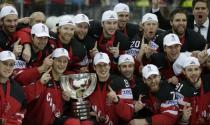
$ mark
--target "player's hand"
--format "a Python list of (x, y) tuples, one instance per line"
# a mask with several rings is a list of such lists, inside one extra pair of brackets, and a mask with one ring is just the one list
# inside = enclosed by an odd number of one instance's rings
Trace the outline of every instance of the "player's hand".
[(51, 67), (53, 63), (52, 54), (48, 55), (44, 60), (43, 63), (39, 68), (39, 72), (41, 73), (46, 72), (49, 68), (50, 67)]
[(120, 100), (119, 99), (115, 91), (109, 86), (108, 85), (109, 91), (107, 94), (107, 97), (109, 101), (116, 103)]
[(119, 41), (116, 47), (109, 47), (108, 49), (110, 53), (112, 53), (114, 58), (120, 57), (119, 56), (119, 49), (120, 43)]
[(52, 69), (53, 68), (49, 68), (42, 76), (40, 80), (42, 84), (44, 84), (48, 83), (48, 82), (51, 78), (50, 72)]
[(208, 44), (206, 44), (205, 49), (199, 53), (198, 54), (197, 56), (199, 57), (197, 57), (200, 63), (201, 64), (205, 63), (208, 58), (208, 51), (207, 53), (208, 48)]
[(80, 73), (88, 73), (89, 71), (88, 66), (85, 66), (80, 68)]
[(91, 57), (92, 57), (93, 59), (96, 54), (97, 53), (99, 52), (97, 48), (97, 42), (96, 40), (94, 47), (90, 50), (89, 51)]
[(13, 52), (17, 58), (18, 57), (21, 55), (23, 47), (20, 43), (21, 39), (19, 38), (14, 44)]
[(66, 101), (70, 101), (70, 92), (67, 91), (63, 91), (62, 94), (63, 99)]
[(169, 77), (168, 82), (173, 84), (176, 85), (179, 83), (179, 79), (175, 76), (174, 76), (170, 78)]
[(29, 24), (31, 19), (33, 18), (30, 17), (25, 17), (18, 19), (18, 23), (20, 23)]
[(31, 48), (29, 44), (25, 44), (24, 47), (24, 49), (22, 54), (22, 58), (27, 62), (29, 62), (31, 58)]
[(181, 111), (183, 112), (181, 121), (184, 122), (188, 122), (192, 113), (192, 107), (187, 105), (184, 105), (184, 107)]
[(143, 96), (144, 95), (139, 95), (139, 98), (137, 102), (136, 100), (136, 103), (134, 105), (135, 112), (137, 112), (144, 108), (145, 104), (144, 103), (143, 104), (141, 100)]

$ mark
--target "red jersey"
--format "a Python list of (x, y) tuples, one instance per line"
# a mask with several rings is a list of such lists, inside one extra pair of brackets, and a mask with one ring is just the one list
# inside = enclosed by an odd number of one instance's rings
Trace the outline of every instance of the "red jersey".
[(6, 120), (6, 124), (4, 125), (20, 125), (22, 124), (22, 120), (24, 117), (24, 112), (25, 114), (24, 108), (26, 103), (26, 99), (24, 93), (24, 92), (21, 86), (20, 86), (12, 80), (8, 80), (5, 84), (0, 83), (0, 118)]
[[(111, 77), (105, 82), (98, 82), (95, 90), (89, 97), (93, 110), (94, 111), (100, 116), (104, 116), (106, 119), (106, 121), (105, 122), (100, 124), (101, 125), (108, 125), (113, 124), (111, 125), (116, 125), (120, 124), (120, 122), (124, 123), (129, 121), (132, 118), (134, 110), (132, 103), (133, 95), (132, 96), (132, 91), (127, 80), (120, 77), (113, 76), (109, 76)], [(106, 97), (107, 97), (107, 93), (109, 92), (108, 85), (112, 86), (111, 87), (116, 93), (120, 98), (119, 102), (116, 104), (113, 103), (108, 101)]]
[(39, 81), (36, 82), (36, 83), (28, 85), (24, 88), (29, 104), (27, 108), (27, 111), (26, 116), (23, 122), (23, 125), (48, 125), (53, 124), (54, 121), (56, 117), (60, 117), (63, 111), (64, 100), (62, 99), (62, 95), (60, 85), (57, 81), (50, 81), (45, 85), (44, 85)]
[(192, 109), (192, 113), (190, 119), (189, 124), (194, 125), (209, 125), (210, 121), (210, 97), (209, 99), (210, 93), (210, 84), (209, 86), (210, 80), (210, 74), (204, 74), (202, 78), (202, 82), (200, 87), (201, 88), (197, 89), (187, 80), (183, 81), (179, 84), (177, 86), (177, 91), (183, 96), (183, 100), (191, 104)]

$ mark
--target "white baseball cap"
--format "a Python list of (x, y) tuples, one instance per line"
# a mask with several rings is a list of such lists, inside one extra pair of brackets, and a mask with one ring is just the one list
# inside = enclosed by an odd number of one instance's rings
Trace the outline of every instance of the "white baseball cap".
[(151, 64), (147, 64), (147, 65), (143, 67), (142, 72), (143, 77), (147, 79), (149, 76), (154, 75), (159, 75), (159, 71), (157, 67), (155, 65)]
[(54, 58), (58, 58), (64, 56), (68, 58), (69, 59), (70, 59), (69, 56), (68, 51), (64, 48), (57, 48), (53, 51), (52, 56)]
[(105, 53), (100, 52), (98, 53), (94, 56), (94, 60), (93, 61), (94, 65), (96, 65), (101, 62), (109, 64), (110, 62), (109, 56)]
[(126, 62), (135, 63), (134, 60), (133, 56), (132, 56), (128, 54), (122, 54), (124, 55), (120, 55), (118, 62), (118, 66), (119, 65)]
[(158, 19), (156, 15), (151, 13), (146, 13), (142, 18), (142, 24), (148, 21), (153, 21), (158, 22)]
[(191, 54), (184, 52), (186, 53), (180, 53), (180, 54), (176, 60), (173, 64), (173, 66), (172, 67), (175, 74), (176, 75), (180, 75), (181, 74), (183, 69), (183, 65), (186, 59), (187, 58), (191, 56)]
[(177, 35), (173, 33), (170, 33), (166, 35), (163, 40), (163, 45), (166, 46), (171, 46), (177, 44), (182, 45), (180, 41), (178, 36)]
[(77, 24), (82, 23), (84, 22), (89, 24), (89, 21), (93, 21), (92, 20), (88, 20), (90, 19), (84, 14), (77, 14), (74, 18), (75, 20), (76, 25)]
[(13, 14), (18, 16), (18, 13), (16, 9), (12, 6), (4, 6), (1, 10), (0, 14), (0, 18), (2, 18), (8, 15)]
[(54, 28), (54, 26), (55, 28), (57, 23), (58, 25), (58, 19), (59, 21), (58, 17), (54, 16), (51, 16), (47, 18), (46, 23), (46, 24), (49, 28), (50, 29)]
[(119, 12), (128, 12), (129, 13), (130, 12), (129, 7), (127, 4), (121, 3), (117, 3), (119, 4), (115, 5), (113, 10), (118, 13)]
[(200, 66), (199, 60), (195, 57), (187, 57), (187, 59), (186, 57), (183, 65), (183, 68), (185, 68), (192, 65)]
[(31, 34), (34, 34), (38, 37), (51, 37), (49, 35), (49, 31), (48, 27), (44, 24), (43, 23), (40, 23), (33, 25), (31, 30)]
[(116, 12), (111, 10), (108, 10), (104, 12), (102, 16), (102, 23), (103, 21), (112, 20), (118, 20), (118, 16)]
[(58, 22), (58, 26), (61, 26), (69, 24), (75, 26), (75, 21), (72, 15), (64, 15), (62, 16), (61, 16)]
[(9, 51), (4, 51), (0, 52), (0, 61), (12, 60), (16, 61), (16, 58), (13, 52)]

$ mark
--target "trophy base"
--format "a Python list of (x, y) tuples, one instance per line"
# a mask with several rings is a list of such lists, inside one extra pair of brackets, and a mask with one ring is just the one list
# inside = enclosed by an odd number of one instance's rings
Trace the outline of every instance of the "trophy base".
[(83, 116), (79, 117), (79, 118), (81, 121), (84, 120), (90, 119), (90, 117), (88, 116), (81, 117)]
[(90, 105), (89, 101), (82, 101), (78, 102), (73, 102), (73, 113), (75, 117), (81, 120), (85, 120), (90, 118), (90, 114), (89, 116), (90, 110)]

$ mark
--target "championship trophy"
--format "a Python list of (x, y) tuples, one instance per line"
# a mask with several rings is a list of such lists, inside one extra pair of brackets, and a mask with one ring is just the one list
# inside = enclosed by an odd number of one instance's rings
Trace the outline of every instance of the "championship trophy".
[(65, 75), (61, 76), (60, 83), (61, 81), (61, 86), (64, 91), (69, 92), (71, 98), (76, 100), (76, 102), (72, 102), (72, 106), (73, 112), (74, 117), (78, 118), (81, 120), (85, 120), (91, 117), (90, 116), (89, 114), (90, 112), (90, 104), (88, 100), (85, 100), (85, 98), (92, 94), (92, 93), (95, 89), (97, 82), (97, 78), (95, 73), (82, 73), (80, 74), (75, 74)]

